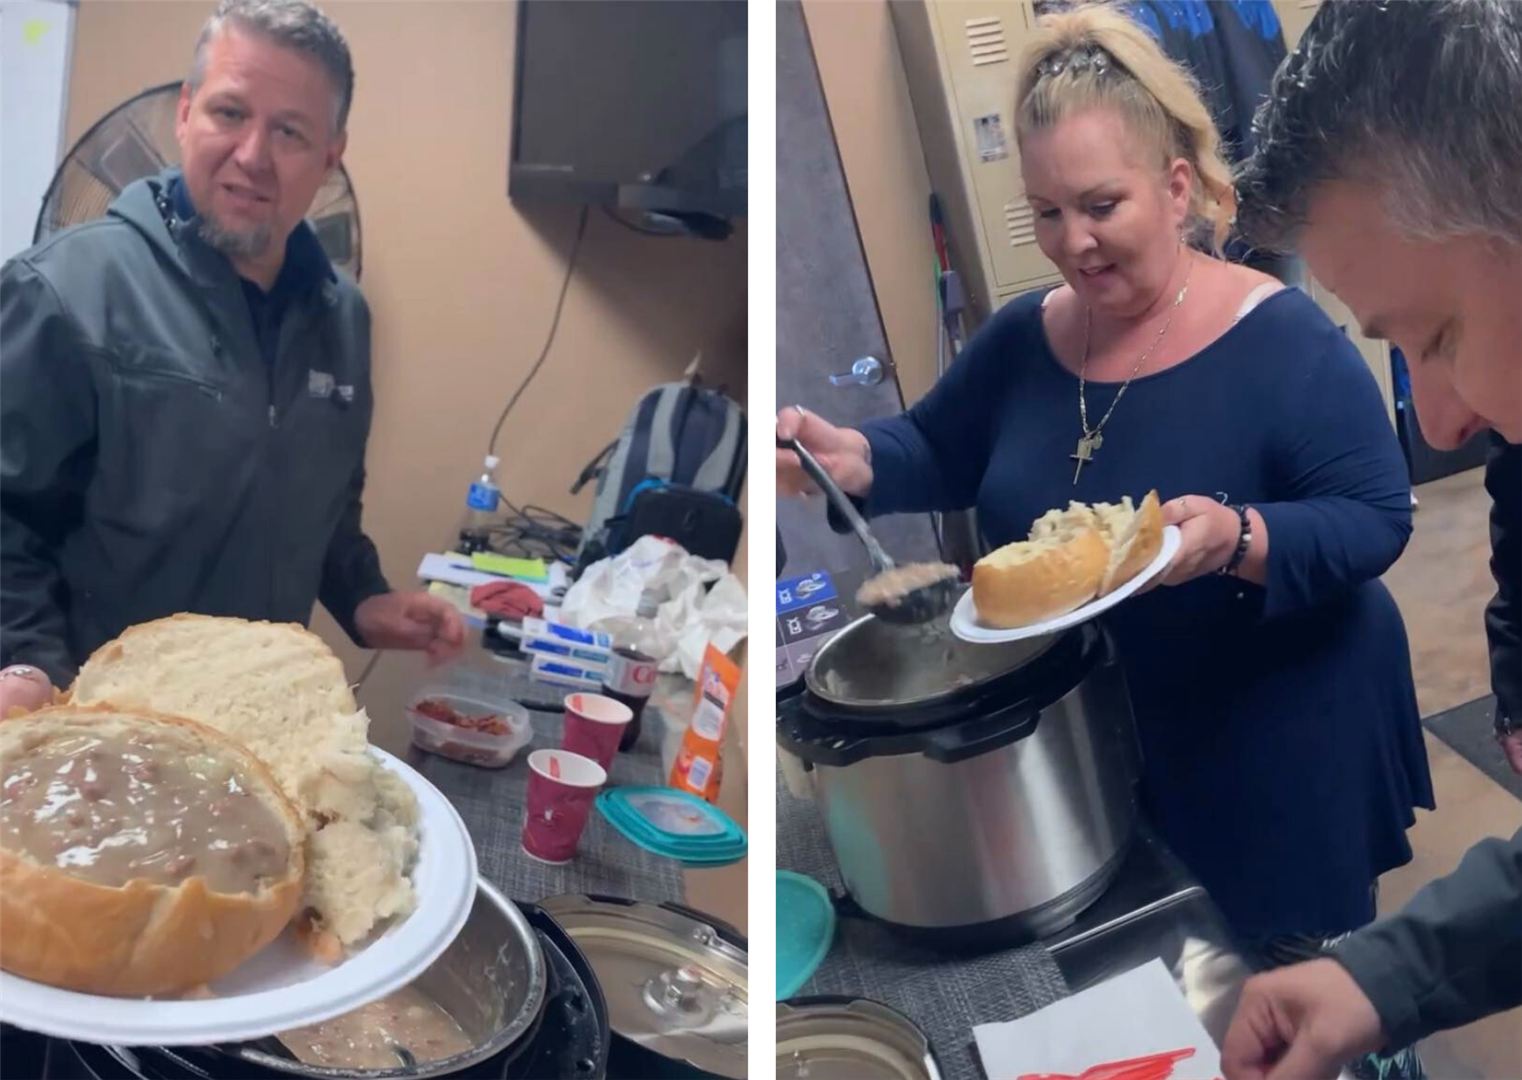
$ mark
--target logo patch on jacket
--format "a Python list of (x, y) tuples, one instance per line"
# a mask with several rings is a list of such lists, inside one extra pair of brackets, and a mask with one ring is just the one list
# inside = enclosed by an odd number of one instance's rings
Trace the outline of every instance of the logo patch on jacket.
[(353, 402), (355, 395), (354, 385), (337, 385), (332, 374), (310, 369), (308, 387), (310, 397), (320, 399), (330, 399), (336, 395), (342, 403), (349, 404)]

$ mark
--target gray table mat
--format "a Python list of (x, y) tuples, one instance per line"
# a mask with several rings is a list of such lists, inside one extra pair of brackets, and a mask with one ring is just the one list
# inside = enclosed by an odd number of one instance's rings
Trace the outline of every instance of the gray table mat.
[[(559, 867), (533, 860), (521, 847), (528, 774), (526, 758), (533, 749), (560, 746), (564, 722), (561, 715), (530, 711), (534, 741), (502, 769), (489, 769), (463, 764), (410, 747), (405, 760), (444, 793), (462, 816), (475, 844), (480, 873), (511, 898), (529, 902), (567, 893), (592, 893), (656, 902), (685, 900), (684, 880), (679, 862), (647, 853), (620, 834), (593, 808), (574, 860)], [(647, 709), (644, 734), (631, 751), (617, 754), (609, 772), (609, 786), (660, 785), (665, 780), (652, 717)]]
[[(973, 957), (948, 955), (920, 948), (866, 919), (840, 918), (831, 950), (799, 996), (830, 994), (867, 997), (896, 1008), (918, 1024), (934, 1045), (945, 1080), (981, 1080), (984, 1076), (971, 1032), (975, 1025), (1017, 1019), (1068, 995), (1069, 989), (1051, 954), (1038, 944)], [(777, 867), (813, 877), (838, 894), (844, 889), (816, 804), (790, 794), (780, 771), (777, 780)]]

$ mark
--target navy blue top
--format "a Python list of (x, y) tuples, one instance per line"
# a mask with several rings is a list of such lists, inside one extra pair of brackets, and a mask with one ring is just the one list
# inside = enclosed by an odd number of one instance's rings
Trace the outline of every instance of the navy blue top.
[[(991, 319), (932, 390), (905, 415), (866, 424), (875, 480), (865, 508), (872, 514), (976, 508), (982, 533), (992, 546), (1024, 538), (1034, 518), (1073, 499), (1112, 502), (1156, 488), (1161, 498), (1218, 493), (1259, 510), (1269, 530), (1267, 586), (1212, 576), (1128, 600), (1106, 616), (1123, 657), (1144, 755), (1142, 808), (1249, 943), (1282, 934), (1343, 932), (1374, 918), (1371, 885), (1380, 873), (1408, 861), (1413, 806), (1434, 806), (1402, 617), (1378, 577), (1400, 556), (1411, 530), (1408, 472), (1374, 380), (1351, 343), (1304, 293), (1289, 288), (1267, 299), (1216, 341), (1182, 364), (1134, 381), (1104, 431), (1104, 444), (1075, 487), (1073, 454), (1079, 437), (1078, 379), (1058, 362), (1045, 336), (1039, 292), (1011, 301)], [(1103, 417), (1119, 385), (1088, 383), (1088, 415)]]

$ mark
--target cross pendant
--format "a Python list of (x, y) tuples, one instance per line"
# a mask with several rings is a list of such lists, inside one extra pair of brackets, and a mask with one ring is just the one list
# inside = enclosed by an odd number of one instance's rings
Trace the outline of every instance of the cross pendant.
[(1099, 432), (1083, 435), (1078, 441), (1075, 453), (1070, 457), (1078, 463), (1075, 469), (1074, 486), (1078, 483), (1083, 466), (1091, 462), (1095, 452), (1099, 450), (1102, 444), (1102, 437)]

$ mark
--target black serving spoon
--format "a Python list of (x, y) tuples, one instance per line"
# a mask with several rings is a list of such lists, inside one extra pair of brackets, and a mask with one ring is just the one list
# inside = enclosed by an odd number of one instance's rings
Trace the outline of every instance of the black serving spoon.
[(919, 624), (935, 619), (950, 609), (956, 597), (959, 575), (957, 568), (948, 564), (915, 564), (899, 567), (883, 549), (854, 505), (808, 450), (796, 439), (778, 440), (778, 445), (797, 454), (804, 470), (847, 521), (866, 548), (875, 573), (857, 592), (857, 601), (877, 617), (895, 624)]

